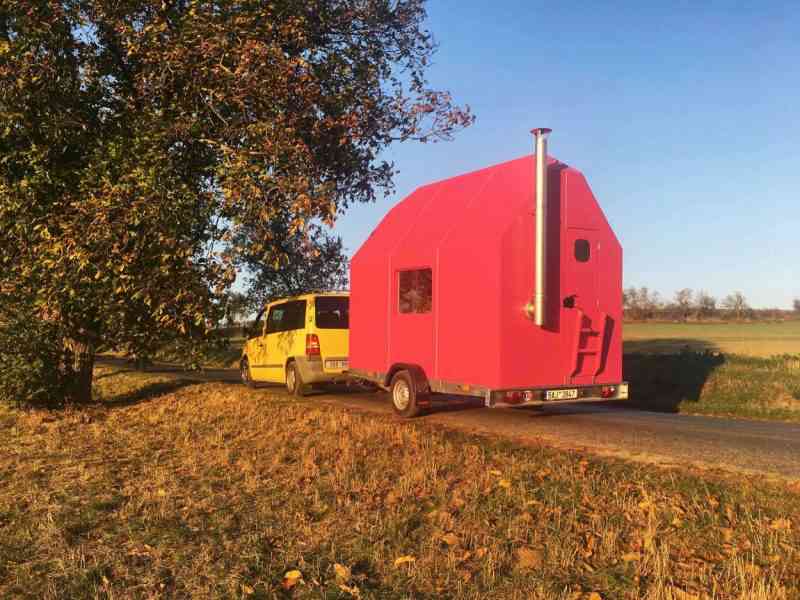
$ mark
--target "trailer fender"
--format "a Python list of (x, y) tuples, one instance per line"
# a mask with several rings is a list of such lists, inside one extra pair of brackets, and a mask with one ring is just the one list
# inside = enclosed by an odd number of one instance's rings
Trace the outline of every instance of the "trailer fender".
[(430, 385), (424, 371), (418, 364), (397, 363), (391, 367), (382, 383), (384, 387), (389, 387), (394, 376), (397, 372), (405, 370), (410, 374), (414, 382), (417, 394), (427, 396), (430, 392)]

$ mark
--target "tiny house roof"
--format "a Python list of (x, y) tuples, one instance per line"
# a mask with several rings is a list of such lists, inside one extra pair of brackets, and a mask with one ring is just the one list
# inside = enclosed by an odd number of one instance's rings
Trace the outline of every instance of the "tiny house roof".
[[(399, 246), (435, 249), (447, 244), (455, 230), (471, 230), (477, 243), (486, 242), (501, 235), (508, 227), (510, 221), (522, 213), (532, 214), (534, 207), (535, 159), (532, 154), (523, 157), (419, 187), (391, 209), (354, 256), (357, 262), (366, 252), (392, 256)], [(601, 210), (579, 211), (567, 210), (564, 216), (569, 222), (564, 225), (599, 229), (608, 227)], [(577, 179), (589, 190), (581, 172), (549, 157), (548, 166), (551, 181), (549, 194), (552, 201), (561, 194), (560, 185), (553, 185), (553, 171), (557, 168), (565, 182)]]

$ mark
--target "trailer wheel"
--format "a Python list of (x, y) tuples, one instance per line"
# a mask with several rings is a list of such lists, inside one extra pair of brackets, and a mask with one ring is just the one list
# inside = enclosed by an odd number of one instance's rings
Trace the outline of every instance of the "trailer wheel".
[(287, 391), (293, 396), (302, 397), (307, 395), (307, 386), (303, 381), (299, 370), (297, 367), (295, 362), (290, 362), (286, 368), (286, 376), (285, 378)]
[(391, 382), (391, 388), (392, 404), (395, 412), (400, 416), (407, 418), (415, 417), (421, 414), (422, 411), (419, 400), (423, 400), (417, 392), (413, 379), (408, 371), (402, 370), (394, 375)]
[(240, 366), (240, 372), (241, 380), (243, 384), (250, 388), (255, 388), (255, 383), (252, 378), (248, 360), (245, 356), (241, 361)]

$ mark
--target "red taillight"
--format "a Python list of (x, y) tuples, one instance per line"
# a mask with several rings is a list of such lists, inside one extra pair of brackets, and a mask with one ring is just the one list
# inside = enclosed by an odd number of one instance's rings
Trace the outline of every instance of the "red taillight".
[(320, 346), (318, 336), (315, 334), (306, 334), (306, 356), (320, 356)]
[(609, 398), (614, 396), (617, 389), (613, 386), (603, 386), (601, 389), (601, 397), (604, 398)]
[(515, 390), (512, 391), (507, 391), (505, 395), (506, 397), (506, 401), (512, 403), (516, 403), (524, 401), (524, 392)]

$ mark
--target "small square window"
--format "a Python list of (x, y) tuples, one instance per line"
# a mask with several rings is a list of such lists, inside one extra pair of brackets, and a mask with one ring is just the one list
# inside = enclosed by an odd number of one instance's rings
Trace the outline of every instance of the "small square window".
[(403, 271), (399, 271), (399, 288), (398, 305), (400, 313), (427, 313), (432, 311), (432, 271), (430, 268), (422, 269)]
[(588, 262), (590, 258), (590, 244), (588, 240), (582, 239), (575, 240), (574, 249), (575, 259), (579, 262)]

